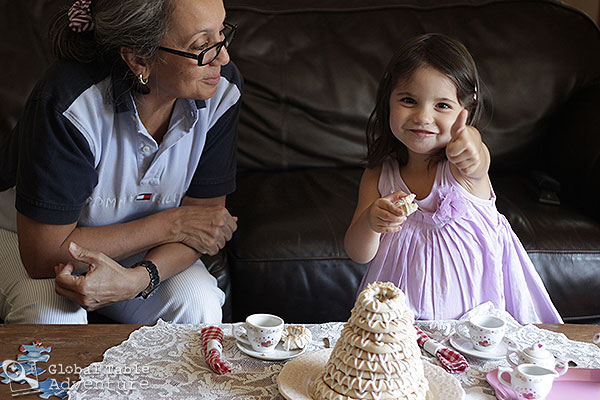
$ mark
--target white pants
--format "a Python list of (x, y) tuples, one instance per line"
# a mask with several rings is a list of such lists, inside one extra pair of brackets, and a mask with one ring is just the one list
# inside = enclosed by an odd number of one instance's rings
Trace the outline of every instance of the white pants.
[[(162, 282), (148, 299), (137, 298), (117, 303), (97, 310), (97, 312), (121, 323), (142, 324), (154, 324), (159, 318), (176, 323), (220, 323), (222, 319), (222, 306), (225, 300), (225, 294), (218, 288), (216, 279), (209, 273), (203, 263), (199, 259), (195, 264), (176, 275)], [(50, 324), (87, 324), (87, 312), (77, 304), (55, 292), (54, 279), (30, 279), (21, 261), (18, 246), (17, 233), (0, 228), (0, 317), (7, 323)]]

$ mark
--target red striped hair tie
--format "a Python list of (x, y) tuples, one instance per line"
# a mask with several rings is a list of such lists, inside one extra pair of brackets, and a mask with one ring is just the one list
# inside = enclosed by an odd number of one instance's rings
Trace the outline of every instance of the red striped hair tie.
[(91, 13), (91, 0), (76, 0), (70, 8), (68, 12), (69, 24), (70, 29), (78, 33), (92, 31), (94, 27), (94, 25)]

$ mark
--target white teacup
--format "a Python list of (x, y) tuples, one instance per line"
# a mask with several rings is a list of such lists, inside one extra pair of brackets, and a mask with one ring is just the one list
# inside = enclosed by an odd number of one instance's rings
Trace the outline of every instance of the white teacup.
[[(556, 371), (533, 364), (522, 364), (515, 368), (498, 367), (497, 378), (501, 384), (510, 388), (516, 393), (517, 399), (530, 400), (542, 400), (546, 398), (552, 388), (553, 380), (559, 376)], [(503, 377), (503, 373), (508, 373), (511, 377), (511, 382), (509, 382)]]
[[(503, 319), (489, 315), (479, 315), (471, 318), (470, 320), (459, 323), (456, 328), (456, 332), (462, 337), (470, 341), (475, 349), (481, 351), (490, 351), (496, 348), (496, 346), (502, 342), (505, 332), (505, 322)], [(461, 331), (464, 327), (468, 328), (468, 334)]]
[[(235, 323), (233, 327), (233, 333), (235, 338), (241, 342), (251, 346), (254, 351), (264, 353), (272, 351), (279, 342), (281, 338), (284, 327), (284, 321), (280, 317), (269, 314), (254, 314), (247, 317), (245, 322)], [(246, 332), (247, 339), (237, 333), (237, 326), (241, 326)]]

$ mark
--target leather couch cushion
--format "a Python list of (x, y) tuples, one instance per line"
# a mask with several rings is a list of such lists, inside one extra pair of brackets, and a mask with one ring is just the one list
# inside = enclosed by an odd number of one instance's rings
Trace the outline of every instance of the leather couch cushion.
[(343, 243), (344, 233), (351, 220), (356, 201), (357, 186), (362, 172), (361, 168), (324, 168), (318, 169), (272, 172), (254, 172), (239, 175), (237, 192), (228, 197), (227, 207), (233, 215), (238, 216), (238, 228), (227, 248), (232, 277), (234, 320), (244, 320), (247, 315), (257, 312), (270, 312), (281, 316), (288, 322), (321, 322), (347, 319), (354, 302), (354, 296), (366, 267), (355, 263), (345, 255)]

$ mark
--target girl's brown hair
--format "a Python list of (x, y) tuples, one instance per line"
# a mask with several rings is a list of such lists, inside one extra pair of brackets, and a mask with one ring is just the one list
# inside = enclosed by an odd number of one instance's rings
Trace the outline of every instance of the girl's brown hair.
[[(391, 156), (397, 159), (401, 165), (406, 165), (408, 158), (408, 151), (405, 145), (396, 138), (392, 132), (389, 124), (390, 114), (390, 96), (395, 87), (400, 83), (409, 80), (417, 69), (424, 66), (429, 66), (441, 72), (454, 82), (457, 89), (457, 97), (461, 105), (469, 111), (468, 125), (476, 125), (482, 113), (481, 88), (475, 62), (466, 48), (457, 40), (441, 34), (430, 33), (412, 38), (403, 44), (388, 65), (379, 85), (374, 109), (370, 116), (366, 131), (368, 152), (367, 157), (368, 167), (373, 168), (381, 164), (386, 157)], [(446, 158), (443, 150), (431, 156), (431, 162), (437, 162)]]

